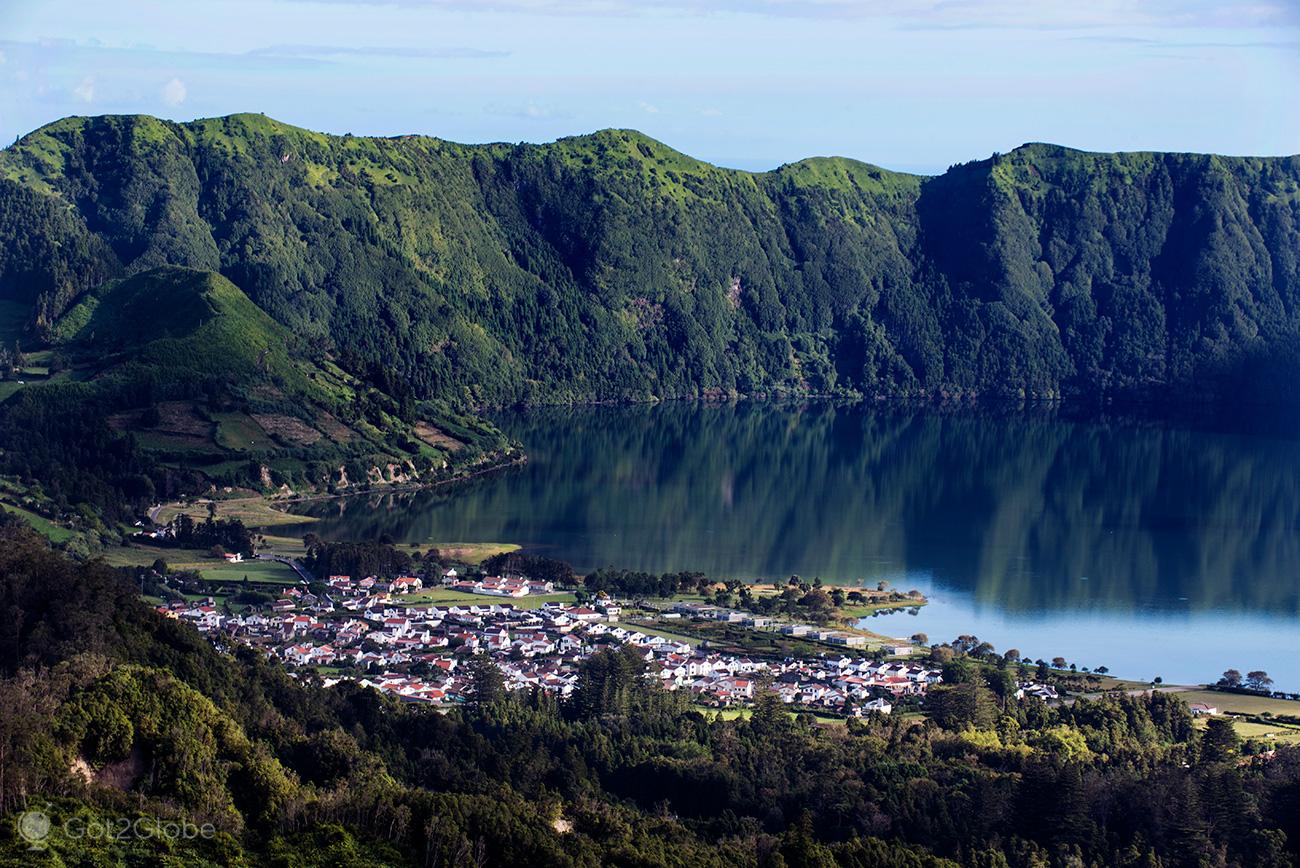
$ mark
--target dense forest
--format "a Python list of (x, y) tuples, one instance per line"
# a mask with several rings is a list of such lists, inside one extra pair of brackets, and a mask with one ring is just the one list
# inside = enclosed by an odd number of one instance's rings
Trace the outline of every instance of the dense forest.
[(1285, 866), (1300, 858), (1300, 751), (1241, 745), (1229, 724), (1197, 730), (1183, 701), (1171, 695), (1113, 696), (1060, 708), (1008, 699), (1009, 672), (957, 655), (945, 668), (946, 686), (935, 689), (932, 720), (872, 718), (832, 727), (789, 715), (774, 695), (760, 690), (751, 718), (718, 721), (641, 676), (642, 659), (613, 649), (591, 656), (571, 699), (503, 692), (500, 673), (480, 658), (470, 658), (471, 701), (444, 714), (346, 684), (327, 689), (293, 677), (249, 648), (222, 655), (189, 626), (160, 616), (139, 600), (131, 578), (99, 562), (75, 566), (25, 529), (0, 528), (0, 811), (10, 818), (28, 807), (43, 810), (58, 830), (126, 815), (210, 825), (214, 835), (187, 842), (131, 836), (114, 842), (51, 833), (46, 851), (31, 851), (10, 822), (0, 823), (0, 864), (529, 865), (901, 866)]

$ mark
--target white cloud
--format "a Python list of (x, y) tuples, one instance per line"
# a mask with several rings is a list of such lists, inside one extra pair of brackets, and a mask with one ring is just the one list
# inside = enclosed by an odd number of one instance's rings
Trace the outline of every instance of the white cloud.
[(6, 57), (4, 52), (0, 49), (0, 65), (3, 65), (6, 61)]
[(528, 15), (624, 16), (649, 15), (712, 15), (721, 13), (792, 18), (851, 19), (886, 19), (923, 29), (959, 29), (994, 27), (1016, 29), (1064, 29), (1105, 26), (1211, 26), (1266, 27), (1300, 25), (1300, 7), (1291, 0), (1087, 0), (1039, 0), (1030, 4), (1019, 0), (322, 0), (342, 6), (395, 6), (466, 10), (478, 13), (520, 13)]
[(567, 115), (557, 112), (552, 106), (530, 102), (523, 106), (503, 110), (501, 114), (533, 120), (551, 119)]
[(699, 115), (706, 117), (718, 117), (722, 115), (722, 111), (714, 107), (707, 107), (700, 110)]
[(95, 95), (95, 82), (94, 78), (90, 76), (86, 76), (79, 85), (74, 88), (72, 92), (77, 98), (87, 103), (93, 102)]
[(484, 107), (484, 111), (490, 115), (512, 118), (517, 118), (529, 121), (549, 121), (563, 119), (570, 119), (574, 116), (569, 111), (558, 108), (555, 105), (531, 100), (524, 104), (490, 104)]
[(164, 102), (170, 106), (178, 106), (184, 102), (187, 96), (187, 90), (186, 85), (178, 78), (174, 77), (161, 88), (161, 95)]
[(661, 110), (656, 106), (644, 101), (640, 101), (638, 104), (642, 111), (648, 114), (658, 114)]
[(252, 50), (248, 54), (272, 57), (332, 57), (336, 56), (379, 57), (414, 59), (475, 59), (507, 57), (511, 52), (460, 46), (432, 47), (369, 46), (347, 46), (292, 44), (280, 44)]

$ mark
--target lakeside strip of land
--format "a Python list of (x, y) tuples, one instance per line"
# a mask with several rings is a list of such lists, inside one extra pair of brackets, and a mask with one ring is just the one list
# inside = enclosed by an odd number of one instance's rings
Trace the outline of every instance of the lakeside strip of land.
[[(647, 608), (628, 612), (623, 622), (631, 629), (698, 647), (702, 645), (725, 653), (803, 657), (828, 653), (826, 643), (781, 635), (772, 629), (755, 629), (727, 622), (694, 621), (668, 622), (659, 619), (665, 609), (686, 603), (712, 605), (704, 595), (683, 594), (668, 598), (642, 600)], [(1300, 716), (1300, 708), (1294, 701), (1211, 689), (1206, 685), (1165, 685), (1155, 689), (1178, 694), (1188, 703), (1214, 708), (1216, 712), (1231, 716), (1243, 736), (1282, 743), (1300, 743), (1300, 724), (1290, 722)], [(238, 519), (262, 532), (264, 551), (279, 557), (301, 558), (306, 550), (301, 539), (283, 532), (296, 524), (308, 533), (314, 519), (282, 511), (287, 500), (248, 495), (214, 500), (219, 516)], [(270, 586), (297, 582), (294, 572), (279, 561), (254, 561), (234, 565), (211, 562), (188, 552), (162, 550), (175, 568), (197, 570), (208, 582), (243, 581)], [(924, 605), (924, 599), (886, 599), (891, 592), (878, 588), (871, 592), (872, 598), (836, 609), (836, 632), (861, 636), (868, 641), (861, 650), (876, 651), (908, 641), (861, 628), (855, 622), (878, 612)], [(433, 541), (395, 546), (412, 554), (436, 548), (441, 556), (468, 565), (478, 565), (491, 556), (519, 550), (517, 545), (506, 543), (452, 543)], [(482, 604), (482, 599), (453, 589), (435, 588), (407, 598), (404, 602), (418, 606)], [(110, 552), (109, 561), (123, 565), (151, 563), (161, 550), (156, 546), (135, 546)], [(1146, 692), (1154, 688), (1151, 683), (1106, 677), (1092, 680), (1098, 691)], [(575, 594), (568, 592), (510, 601), (520, 609), (540, 608), (548, 603), (569, 606), (578, 602)], [(743, 585), (748, 595), (755, 599), (775, 597), (783, 591), (779, 584), (761, 582)], [(162, 516), (207, 511), (207, 499), (163, 506)], [(1054, 674), (1066, 678), (1078, 675), (1062, 671)]]

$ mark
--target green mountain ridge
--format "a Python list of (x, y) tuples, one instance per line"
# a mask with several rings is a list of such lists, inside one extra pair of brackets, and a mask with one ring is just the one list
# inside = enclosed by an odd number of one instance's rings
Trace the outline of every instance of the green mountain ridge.
[(142, 116), (69, 117), (27, 135), (0, 153), (0, 304), (23, 351), (46, 349), (86, 297), (111, 281), (168, 265), (221, 274), (290, 335), (306, 359), (329, 359), (345, 375), (408, 407), (429, 400), (450, 411), (505, 405), (748, 395), (819, 394), (866, 397), (990, 397), (1187, 402), (1294, 402), (1300, 342), (1300, 159), (1149, 153), (1100, 154), (1035, 143), (929, 177), (898, 173), (843, 158), (809, 158), (762, 174), (716, 168), (632, 130), (607, 130), (545, 144), (464, 145), (424, 136), (372, 138), (318, 134), (252, 113), (178, 123)]
[(2, 154), (3, 209), (60, 237), (60, 253), (41, 263), (21, 249), (4, 258), (0, 294), (35, 304), (34, 326), (58, 315), (97, 279), (160, 263), (221, 271), (293, 332), (392, 371), (422, 396), (492, 404), (793, 391), (883, 395), (956, 394), (1204, 399), (1238, 391), (1256, 357), (1291, 351), (1295, 343), (1300, 160), (1148, 153), (1098, 154), (1036, 143), (929, 178), (897, 173), (842, 158), (812, 158), (760, 174), (714, 168), (631, 130), (607, 130), (541, 145), (461, 145), (419, 135), (380, 139), (328, 136), (248, 114), (176, 124), (146, 117), (69, 118), (36, 131)]

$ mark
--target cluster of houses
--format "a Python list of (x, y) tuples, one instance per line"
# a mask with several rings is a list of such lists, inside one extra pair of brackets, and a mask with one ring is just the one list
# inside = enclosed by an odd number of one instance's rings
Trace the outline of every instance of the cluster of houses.
[(868, 712), (890, 713), (895, 703), (903, 697), (923, 697), (928, 687), (942, 681), (940, 671), (914, 664), (849, 657), (844, 655), (788, 660), (778, 662), (704, 655), (697, 652), (688, 658), (681, 654), (658, 661), (657, 674), (670, 689), (689, 689), (703, 704), (723, 707), (744, 703), (751, 699), (757, 678), (761, 676), (771, 679), (771, 688), (783, 702), (800, 707), (859, 716)]
[(1053, 685), (1032, 682), (1020, 682), (1014, 695), (1016, 699), (1023, 699), (1028, 696), (1048, 701), (1054, 701), (1059, 699), (1059, 693)]
[(459, 591), (488, 596), (519, 598), (534, 595), (555, 593), (553, 582), (529, 580), (521, 577), (489, 577), (473, 580), (460, 578), (452, 568), (443, 579), (443, 585)]
[(378, 597), (388, 594), (406, 594), (422, 590), (424, 586), (422, 579), (412, 576), (404, 576), (395, 578), (390, 581), (371, 576), (356, 580), (347, 575), (330, 575), (327, 580), (327, 585), (342, 598), (352, 600)]
[(293, 588), (267, 610), (225, 616), (212, 599), (161, 606), (163, 614), (190, 622), (220, 645), (243, 642), (297, 667), (322, 667), (328, 683), (349, 677), (410, 702), (449, 704), (465, 700), (470, 681), (463, 664), (470, 655), (486, 653), (500, 668), (510, 689), (539, 689), (565, 697), (577, 687), (582, 660), (605, 647), (630, 646), (646, 661), (647, 674), (670, 690), (689, 691), (696, 703), (712, 707), (740, 706), (750, 701), (759, 682), (766, 681), (783, 701), (793, 706), (848, 714), (889, 713), (901, 697), (923, 696), (928, 686), (941, 681), (940, 671), (910, 662), (872, 660), (833, 653), (817, 658), (774, 661), (708, 651), (676, 639), (647, 633), (618, 623), (619, 606), (612, 600), (600, 601), (599, 608), (553, 603), (526, 610), (506, 601), (423, 606), (403, 605), (400, 595), (419, 586), (398, 579), (388, 583), (334, 576), (328, 582), (342, 602)]

